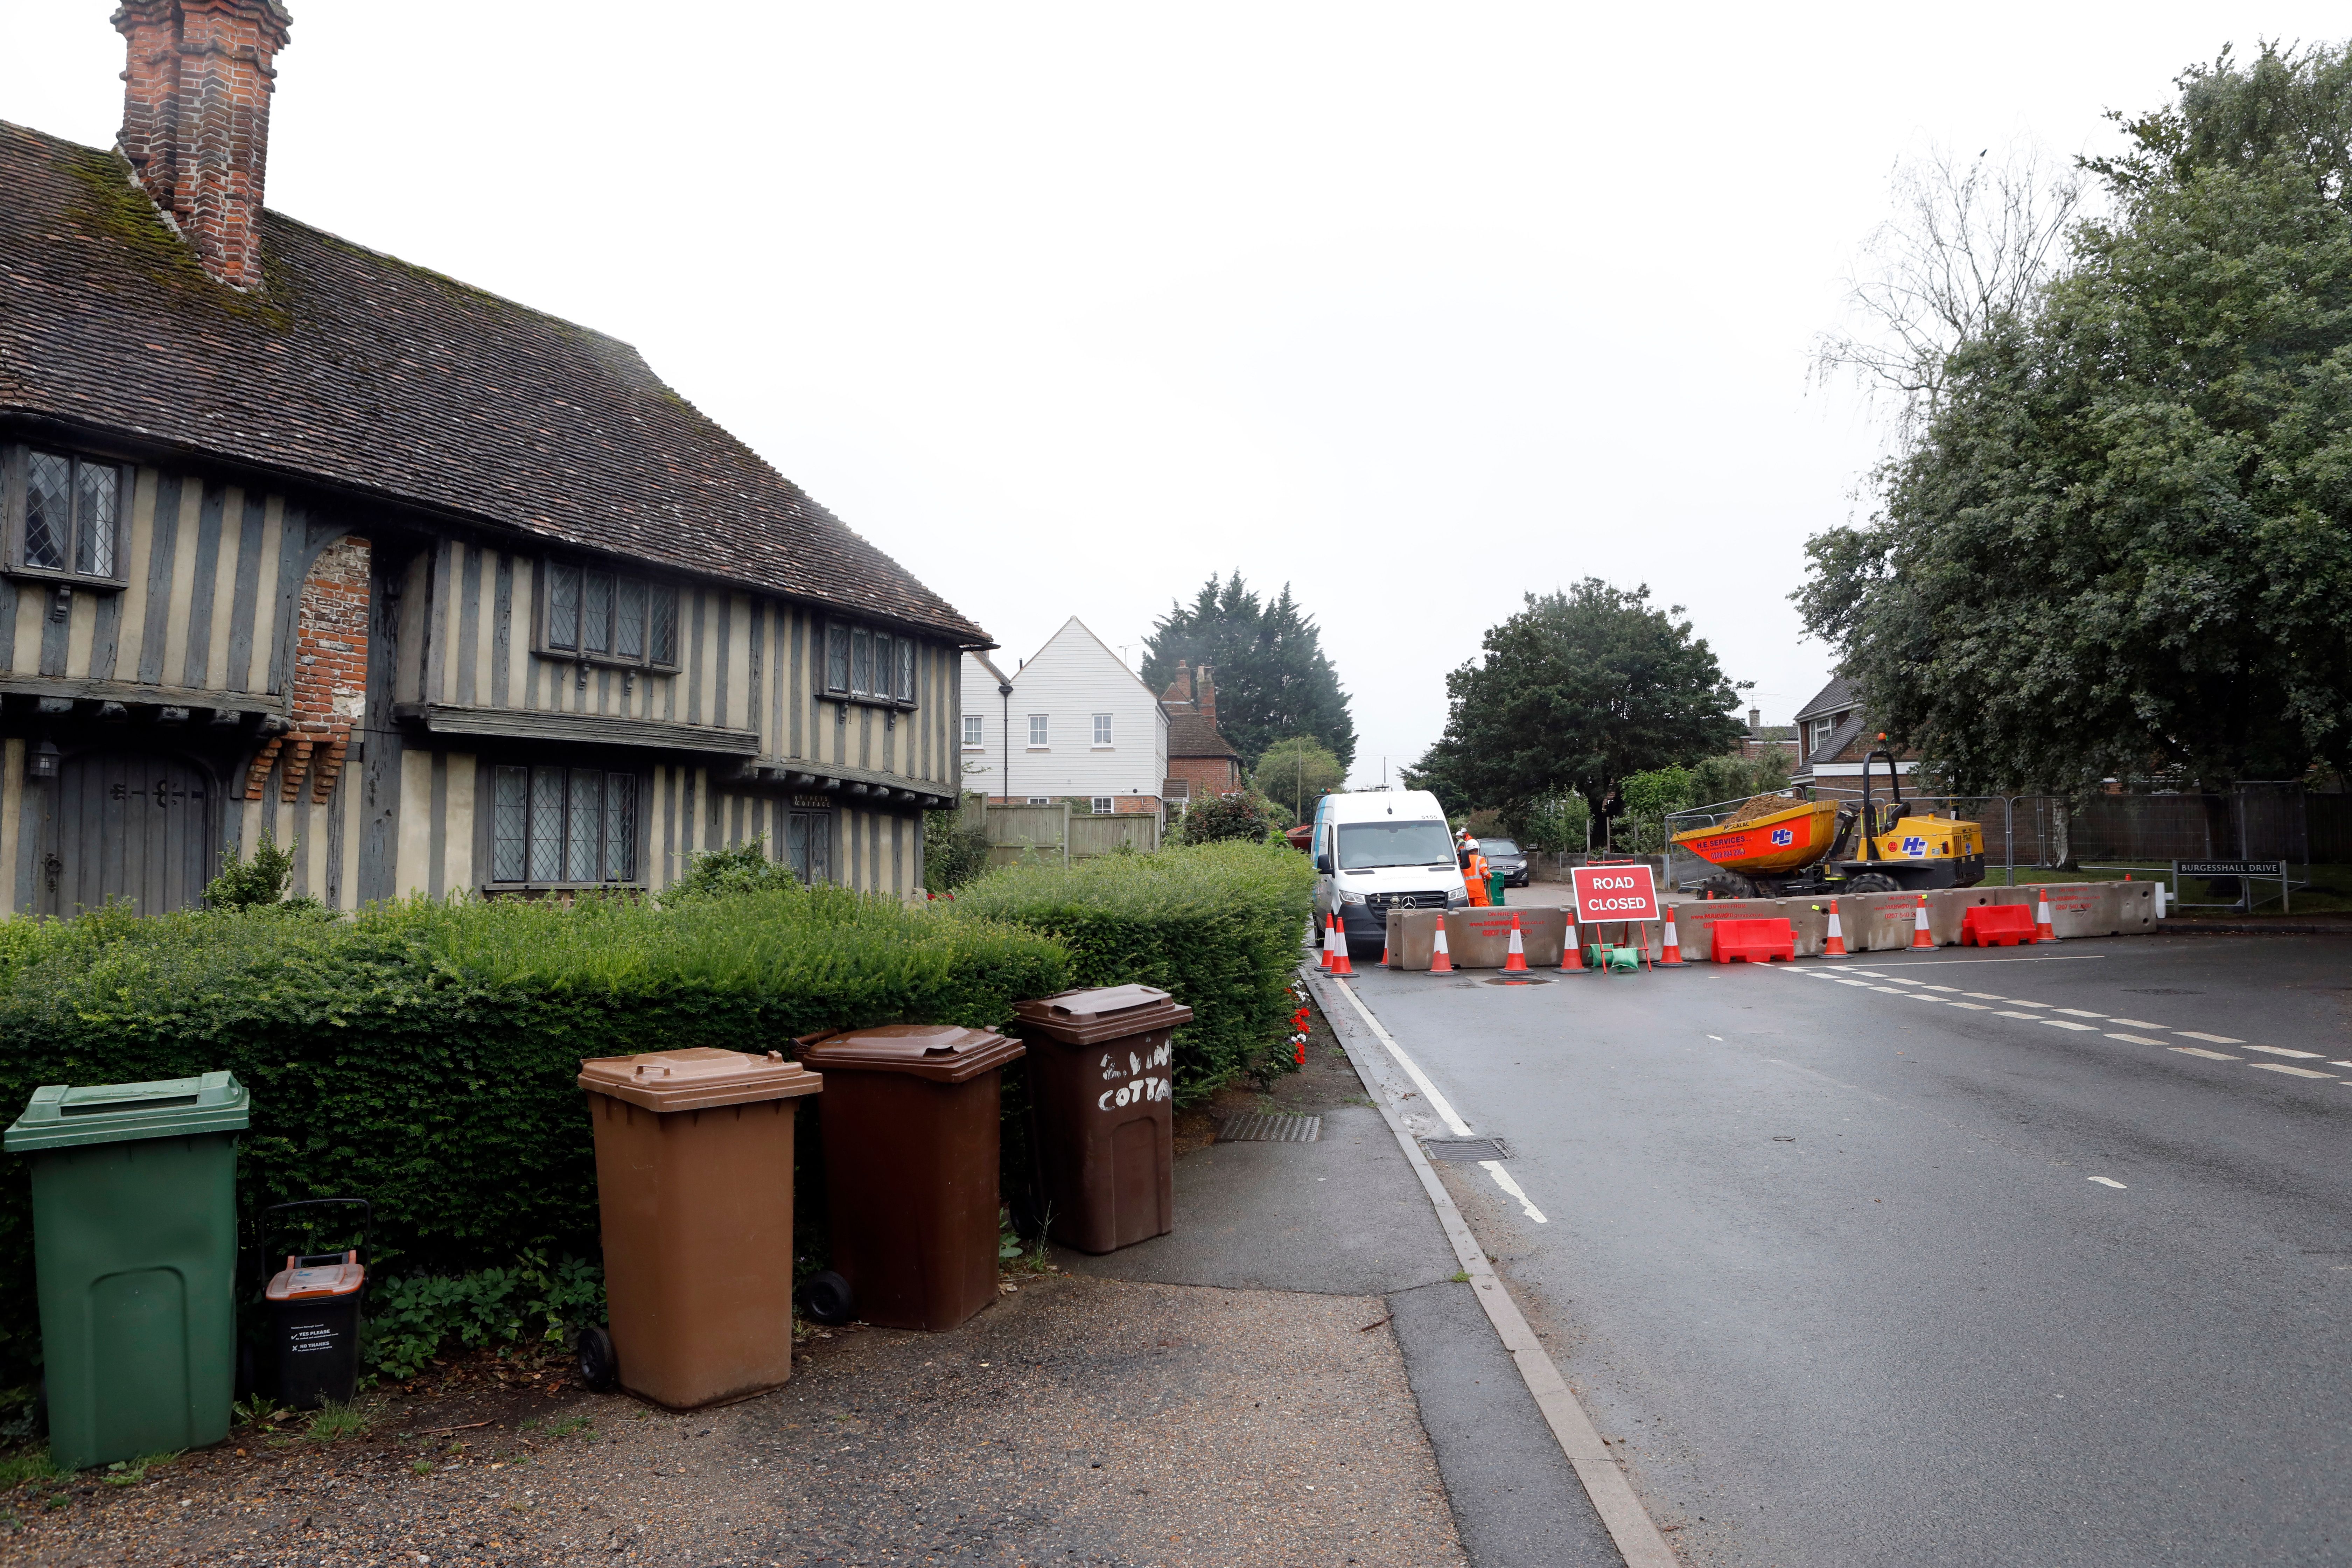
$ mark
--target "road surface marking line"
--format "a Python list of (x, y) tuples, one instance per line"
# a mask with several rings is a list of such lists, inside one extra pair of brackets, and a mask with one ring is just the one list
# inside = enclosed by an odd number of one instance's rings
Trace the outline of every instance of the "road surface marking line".
[(1928, 991), (1960, 994), (1960, 988), (1953, 986), (1927, 984), (1923, 988)]
[[(1525, 1384), (1628, 1568), (1681, 1568), (1625, 1474), (1493, 1269), (1485, 1248), (1455, 1206), (1418, 1142), (1382, 1088), (1383, 1079), (1360, 1055), (1352, 1033), (1336, 1033), (1360, 1080), (1366, 1085), (1430, 1201), (1484, 1311), (1520, 1372)], [(1320, 1005), (1330, 987), (1346, 991), (1357, 1013), (1392, 1052), (1403, 1056), (1353, 990), (1302, 964), (1301, 974)]]
[(2243, 1058), (2193, 1047), (2175, 1047), (2167, 1048), (2180, 1054), (2188, 1054), (2209, 1059), (2220, 1061), (2239, 1061)]
[(2028, 1021), (2041, 1021), (2040, 1016), (2035, 1014), (2003, 1010), (1996, 1010), (1994, 1016)]
[(2320, 1053), (2311, 1052), (2263, 1045), (2249, 1045), (2246, 1049), (2297, 1059), (2319, 1059)]
[(1903, 967), (1917, 967), (1939, 964), (1979, 964), (1983, 963), (2101, 961), (2110, 955), (2103, 953), (2073, 954), (2008, 957), (2003, 958), (1976, 957), (1928, 960), (1907, 959), (1901, 961)]
[(1897, 984), (1916, 986), (1923, 984), (1924, 983), (1913, 980), (1904, 979), (1898, 976), (1883, 976)]
[(1723, 1037), (1715, 1036), (1708, 1034), (1706, 1037), (1718, 1043), (1723, 1043)]
[(1899, 995), (1912, 994), (1891, 986), (1870, 986), (1873, 990), (1885, 994)]
[(1524, 1214), (1537, 1224), (1548, 1223), (1547, 1217), (1533, 1203), (1498, 1161), (1485, 1161), (1479, 1163), (1500, 1188), (1518, 1203)]
[(2053, 1026), (2074, 1031), (2093, 1031), (2095, 1026), (2067, 1019), (2050, 1017), (2041, 1017), (2037, 1021), (2048, 1026)]
[(1968, 1010), (1985, 1011), (1992, 1010), (1983, 1004), (1962, 1001), (1956, 1001), (1949, 1004), (1953, 1006)]
[(2095, 1183), (2118, 1190), (2128, 1190), (2125, 1184), (2104, 1176), (2090, 1176), (2086, 1180)]
[(2311, 1069), (2280, 1063), (2260, 1062), (2248, 1065), (2259, 1070), (2265, 1070), (2304, 1078), (2333, 1080), (2336, 1075), (2326, 1074)]
[(1992, 994), (1975, 992), (1963, 992), (1962, 994), (1987, 1002), (1994, 1002), (2006, 1001), (2007, 998)]
[(2075, 1017), (2092, 1019), (2105, 1019), (2107, 1016), (2084, 1009), (2062, 1007), (2055, 1009), (2056, 1012)]
[(2237, 1045), (2245, 1043), (2240, 1039), (2189, 1030), (2176, 1030), (2174, 1032), (2185, 1037), (2217, 1045)]
[(1903, 994), (1909, 999), (1916, 1000), (1935, 1005), (1945, 1005), (1945, 998), (1915, 992)]
[(2344, 1067), (2352, 1068), (2352, 1060), (2337, 1060), (2336, 1061), (2331, 1061), (2330, 1065), (2346, 1066)]
[(2108, 1021), (2132, 1027), (2158, 1029), (2165, 1029), (2170, 1026), (2148, 1021), (2116, 1016), (2111, 1016)]
[(2047, 1008), (2049, 1005), (2021, 999), (2007, 998), (2011, 1005), (2016, 1007), (2037, 1008)]
[(1472, 1130), (1422, 1069), (1377, 1021), (1350, 986), (1342, 984), (1339, 988), (1349, 999), (1362, 1020), (1406, 1072), (1441, 1119), (1456, 1136), (1470, 1136)]
[(2163, 1046), (2164, 1042), (2144, 1037), (2121, 1033), (2108, 1033), (2106, 1037), (2128, 1043), (2150, 1046)]

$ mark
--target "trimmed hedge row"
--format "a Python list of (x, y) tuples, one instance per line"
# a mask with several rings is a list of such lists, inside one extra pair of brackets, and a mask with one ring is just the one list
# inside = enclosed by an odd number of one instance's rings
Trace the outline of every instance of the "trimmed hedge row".
[(1307, 858), (1286, 846), (1224, 841), (1141, 855), (1107, 855), (1065, 867), (1018, 865), (995, 870), (957, 896), (961, 914), (1027, 926), (1066, 943), (1079, 986), (1138, 982), (1160, 987), (1195, 1010), (1195, 1020), (1174, 1037), (1173, 1085), (1177, 1104), (1192, 1103), (1241, 1075), (1274, 1076), (1295, 1066), (1286, 1045), (1293, 1000), (1286, 987), (1299, 963), (1301, 935), (1309, 918), (1315, 873)]
[[(1064, 944), (1034, 931), (824, 889), (789, 889), (702, 900), (662, 910), (638, 900), (587, 900), (571, 909), (524, 900), (398, 903), (343, 920), (278, 908), (140, 919), (109, 911), (69, 921), (0, 921), (0, 1109), (20, 1109), (37, 1085), (163, 1079), (226, 1067), (249, 1087), (255, 1110), (238, 1170), (242, 1211), (296, 1197), (362, 1194), (375, 1203), (373, 1254), (403, 1277), (508, 1265), (527, 1250), (594, 1256), (598, 1226), (590, 1126), (574, 1079), (582, 1058), (698, 1046), (790, 1050), (791, 1037), (827, 1028), (919, 1019), (992, 1026), (1010, 1019), (1012, 1004), (1076, 983)], [(37, 1340), (26, 1162), (0, 1163), (0, 1362), (22, 1367)]]

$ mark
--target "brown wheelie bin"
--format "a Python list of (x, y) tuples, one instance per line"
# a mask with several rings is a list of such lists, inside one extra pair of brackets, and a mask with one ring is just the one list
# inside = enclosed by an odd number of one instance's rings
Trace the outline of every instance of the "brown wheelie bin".
[(1151, 986), (1130, 985), (1071, 991), (1014, 1005), (1023, 1034), (1034, 1047), (1029, 1072), (1037, 1106), (1038, 1138), (1054, 1238), (1097, 1255), (1172, 1230), (1172, 1122), (1170, 1040), (1175, 1028), (1192, 1020), (1193, 1012)]
[(833, 1268), (850, 1285), (854, 1316), (875, 1325), (940, 1331), (956, 1327), (995, 1297), (998, 1262), (1001, 1068), (1024, 1054), (1023, 1043), (992, 1032), (958, 1026), (908, 1025), (834, 1032), (802, 1039), (801, 1060), (827, 1080), (820, 1108)]
[(663, 1406), (688, 1408), (758, 1393), (789, 1379), (792, 1331), (794, 1099), (821, 1089), (821, 1077), (777, 1054), (693, 1048), (583, 1061), (577, 1082), (587, 1092), (593, 1126), (612, 1349), (622, 1386)]

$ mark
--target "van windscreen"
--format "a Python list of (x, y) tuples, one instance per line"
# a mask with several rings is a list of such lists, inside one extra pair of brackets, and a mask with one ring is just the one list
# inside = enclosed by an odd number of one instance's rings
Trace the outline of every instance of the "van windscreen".
[(1341, 824), (1338, 831), (1339, 853), (1338, 867), (1345, 871), (1387, 867), (1455, 864), (1452, 837), (1444, 822), (1440, 820)]

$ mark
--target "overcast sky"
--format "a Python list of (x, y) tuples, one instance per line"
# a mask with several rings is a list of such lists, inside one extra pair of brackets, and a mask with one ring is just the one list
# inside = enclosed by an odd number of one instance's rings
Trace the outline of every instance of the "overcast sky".
[[(1024, 658), (1073, 613), (1129, 658), (1169, 601), (1235, 567), (1269, 590), (1291, 581), (1355, 700), (1359, 784), (1418, 755), (1444, 726), (1444, 678), (1527, 593), (1595, 574), (1683, 605), (1769, 722), (1786, 721), (1828, 671), (1789, 605), (1806, 534), (1846, 518), (1878, 441), (1852, 393), (1808, 386), (1809, 344), (1841, 318), (1842, 279), (1904, 153), (2038, 138), (2063, 154), (2112, 145), (2101, 110), (2158, 105), (2176, 71), (2232, 40), (2331, 38), (2347, 29), (2341, 8), (2319, 4), (1740, 7), (1321, 5), (613, 4), (298, 1), (273, 111), (269, 204), (300, 219), (633, 342), (669, 382)], [(0, 117), (104, 146), (120, 125), (121, 48), (107, 0), (0, 0)]]

